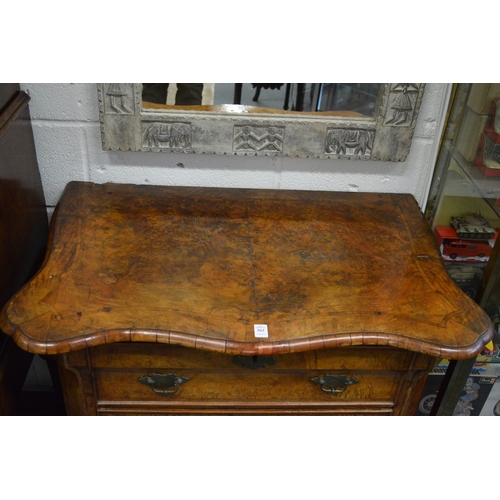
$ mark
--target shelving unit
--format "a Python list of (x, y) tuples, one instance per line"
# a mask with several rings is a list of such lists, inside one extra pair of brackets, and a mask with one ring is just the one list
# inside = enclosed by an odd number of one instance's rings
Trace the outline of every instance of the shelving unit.
[[(452, 217), (462, 217), (479, 214), (495, 229), (500, 232), (500, 178), (500, 163), (489, 163), (496, 168), (485, 172), (475, 165), (474, 159), (480, 154), (480, 139), (486, 125), (496, 122), (491, 114), (493, 101), (500, 98), (500, 84), (455, 84), (447, 123), (444, 133), (426, 210), (426, 217), (433, 230), (438, 226), (449, 226)], [(493, 343), (476, 359), (454, 362), (450, 362), (430, 414), (439, 415), (483, 415), (482, 408), (488, 408), (488, 412), (499, 411), (500, 401), (500, 356), (498, 352), (500, 337), (498, 331), (500, 303), (500, 250), (499, 237), (487, 262), (469, 258), (454, 262), (444, 262), (451, 276), (470, 276), (476, 279), (475, 284), (463, 279), (454, 281), (488, 313), (495, 327)], [(490, 387), (484, 387), (481, 398), (469, 387), (467, 395), (464, 389), (473, 372), (484, 375), (485, 384), (495, 380)], [(485, 405), (484, 396), (487, 390), (489, 404)], [(499, 404), (491, 404), (491, 399), (498, 397)], [(500, 114), (500, 103), (497, 109)]]

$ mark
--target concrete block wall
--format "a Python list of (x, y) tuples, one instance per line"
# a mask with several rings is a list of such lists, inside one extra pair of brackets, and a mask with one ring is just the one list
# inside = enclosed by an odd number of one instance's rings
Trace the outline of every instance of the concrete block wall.
[(96, 84), (88, 83), (22, 83), (20, 87), (31, 96), (30, 109), (37, 153), (48, 208), (55, 206), (67, 182), (74, 180), (92, 181), (97, 183), (116, 182), (143, 184), (292, 189), (346, 191), (403, 192), (413, 194), (421, 208), (425, 206), (451, 86), (447, 84), (427, 84), (409, 156), (405, 162), (382, 162), (285, 158), (268, 158), (162, 153), (111, 152), (102, 150)]

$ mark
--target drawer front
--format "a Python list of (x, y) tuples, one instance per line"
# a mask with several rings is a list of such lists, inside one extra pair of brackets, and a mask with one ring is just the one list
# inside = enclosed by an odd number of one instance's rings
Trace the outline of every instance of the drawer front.
[(244, 358), (177, 346), (125, 343), (102, 346), (72, 353), (64, 359), (67, 370), (80, 374), (74, 380), (79, 379), (86, 398), (86, 413), (106, 415), (142, 415), (263, 414), (388, 415), (407, 410), (414, 386), (432, 369), (431, 358), (392, 348), (367, 347), (334, 349), (265, 357)]
[[(218, 353), (204, 350), (172, 345), (144, 343), (118, 343), (95, 347), (90, 350), (91, 363), (94, 368), (127, 368), (137, 366), (153, 369), (163, 369), (167, 367), (178, 369), (194, 368), (199, 369), (234, 369), (237, 356)], [(401, 349), (379, 346), (368, 347), (362, 346), (308, 351), (274, 356), (274, 368), (281, 370), (325, 370), (329, 369), (348, 370), (381, 370), (406, 371), (410, 366), (414, 369), (422, 369), (427, 370), (429, 366), (429, 356), (418, 355)], [(86, 360), (81, 356), (81, 363), (86, 365)]]
[[(102, 413), (119, 408), (123, 411), (142, 410), (153, 407), (166, 413), (231, 413), (238, 409), (250, 413), (286, 412), (303, 413), (312, 409), (325, 413), (342, 411), (350, 413), (360, 410), (391, 414), (401, 377), (400, 372), (352, 372), (348, 374), (332, 371), (327, 375), (339, 375), (341, 380), (347, 374), (346, 380), (353, 385), (321, 386), (316, 380), (325, 376), (324, 372), (266, 370), (247, 372), (240, 371), (188, 370), (175, 370), (175, 376), (183, 382), (175, 386), (147, 385), (139, 380), (155, 376), (142, 370), (123, 371), (115, 370), (99, 370), (95, 371), (98, 406), (98, 411)], [(169, 371), (165, 370), (158, 375), (166, 375)], [(128, 402), (134, 402), (131, 408)]]

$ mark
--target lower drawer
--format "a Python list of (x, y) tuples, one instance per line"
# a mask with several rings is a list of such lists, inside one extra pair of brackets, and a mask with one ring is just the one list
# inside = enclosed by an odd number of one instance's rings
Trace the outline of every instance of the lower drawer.
[[(206, 413), (343, 413), (374, 413), (391, 414), (402, 374), (398, 372), (345, 372), (277, 371), (267, 370), (258, 372), (195, 370), (178, 370), (174, 373), (166, 372), (154, 373), (143, 370), (101, 370), (94, 370), (96, 384), (98, 412), (102, 414), (131, 413)], [(161, 383), (169, 376), (181, 382), (177, 386), (168, 384), (173, 382)]]

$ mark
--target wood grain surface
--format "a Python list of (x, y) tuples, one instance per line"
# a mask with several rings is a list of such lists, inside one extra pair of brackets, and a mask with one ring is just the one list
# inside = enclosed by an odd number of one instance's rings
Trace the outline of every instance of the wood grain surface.
[[(2, 311), (0, 326), (26, 350), (42, 354), (58, 354), (111, 342), (131, 341), (168, 343), (229, 354), (267, 355), (355, 345), (385, 345), (452, 359), (474, 357), (493, 334), (489, 317), (451, 281), (442, 264), (431, 233), (413, 197), (405, 194), (353, 193), (144, 186), (71, 182), (66, 188), (52, 221), (49, 249), (41, 271)], [(269, 338), (255, 338), (254, 324), (267, 324)]]

